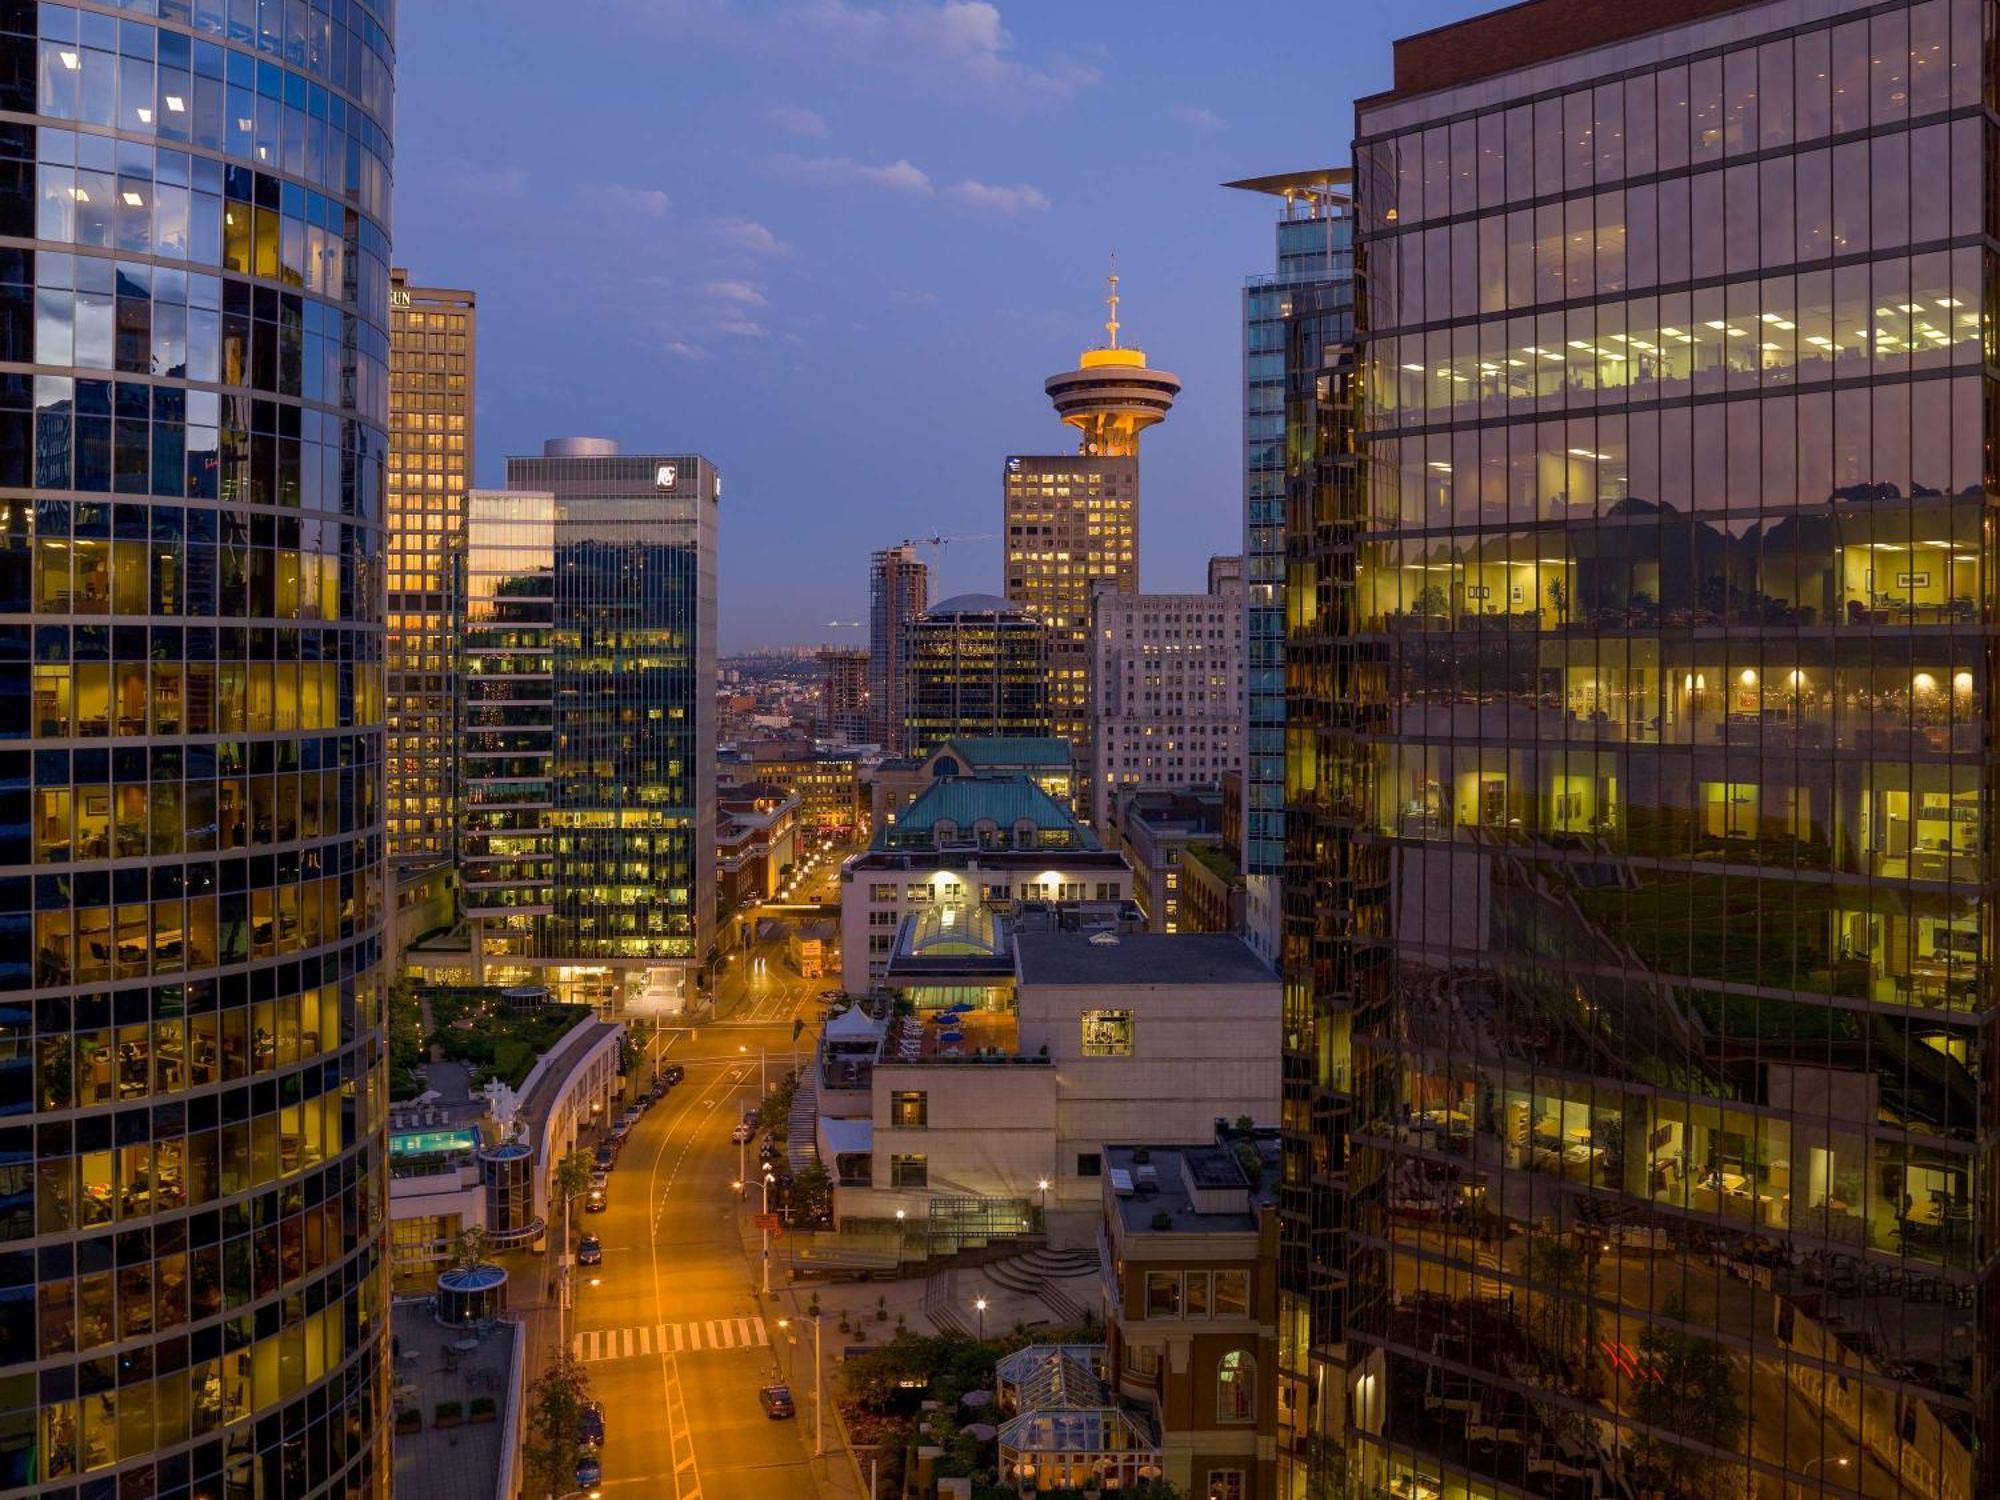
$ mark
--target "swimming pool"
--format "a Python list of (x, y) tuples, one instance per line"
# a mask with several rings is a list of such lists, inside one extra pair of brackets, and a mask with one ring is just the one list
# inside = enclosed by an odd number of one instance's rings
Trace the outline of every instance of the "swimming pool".
[(390, 1148), (392, 1156), (401, 1156), (475, 1150), (480, 1145), (480, 1133), (474, 1128), (391, 1133)]

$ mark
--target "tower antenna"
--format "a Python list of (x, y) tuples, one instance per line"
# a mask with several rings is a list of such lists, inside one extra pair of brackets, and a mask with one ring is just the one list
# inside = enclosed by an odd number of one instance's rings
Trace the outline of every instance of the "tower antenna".
[(1115, 349), (1119, 348), (1118, 339), (1119, 326), (1118, 311), (1120, 299), (1118, 290), (1119, 278), (1116, 269), (1116, 254), (1114, 250), (1110, 258), (1111, 271), (1108, 277), (1108, 317), (1105, 325), (1108, 336), (1108, 348)]

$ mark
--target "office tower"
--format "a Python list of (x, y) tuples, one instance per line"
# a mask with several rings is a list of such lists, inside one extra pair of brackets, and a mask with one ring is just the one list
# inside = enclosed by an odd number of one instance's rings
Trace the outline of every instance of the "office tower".
[(0, 514), (6, 539), (0, 618), (13, 711), (0, 716), (6, 780), (1, 982), (10, 995), (0, 1296), (13, 1308), (0, 1334), (0, 1493), (27, 1495), (124, 1494), (388, 1494), (383, 806), (382, 503), (387, 430), (393, 10), (360, 0), (318, 15), (311, 45), (268, 8), (261, 38), (204, 2), (110, 13), (59, 5), (7, 8), (0, 30), (9, 115), (0, 142), (15, 188), (0, 201)]
[(466, 910), (475, 922), (475, 962), (487, 983), (546, 983), (564, 996), (621, 1009), (678, 1010), (694, 998), (713, 923), (715, 808), (715, 578), (720, 480), (711, 464), (693, 455), (625, 454), (609, 439), (550, 439), (541, 455), (508, 459), (508, 491), (473, 493), (467, 535), (463, 853)]
[(1093, 817), (1100, 830), (1116, 819), (1120, 801), (1137, 790), (1178, 791), (1220, 787), (1222, 775), (1240, 764), (1244, 657), (1243, 593), (1236, 558), (1211, 560), (1210, 578), (1222, 587), (1203, 594), (1129, 594), (1100, 584), (1091, 635), (1094, 724)]
[(1105, 345), (1082, 352), (1077, 368), (1050, 377), (1044, 385), (1061, 419), (1082, 434), (1076, 452), (1064, 456), (1008, 456), (1003, 483), (1006, 597), (1038, 618), (1048, 629), (1047, 690), (1054, 734), (1072, 742), (1080, 780), (1087, 780), (1093, 762), (1089, 746), (1090, 695), (1089, 680), (1091, 610), (1096, 584), (1108, 580), (1126, 594), (1138, 589), (1139, 435), (1166, 417), (1181, 386), (1177, 376), (1148, 367), (1144, 350), (1119, 343), (1117, 276), (1111, 276)]
[(1990, 1063), (1993, 532), (1986, 508), (1997, 394), (1986, 369), (1988, 6), (1678, 1), (1628, 8), (1539, 0), (1400, 42), (1393, 90), (1356, 106), (1362, 367), (1329, 370), (1288, 518), (1292, 621), (1286, 951), (1290, 1037), (1280, 1449), (1296, 1488), (1321, 1475), (1366, 1491), (1524, 1493), (1986, 1495), (1996, 1493)]
[(871, 652), (865, 648), (829, 648), (820, 649), (817, 658), (821, 670), (820, 697), (817, 731), (821, 737), (843, 744), (866, 742), (869, 730), (869, 676), (872, 663)]
[(1244, 465), (1243, 561), (1246, 593), (1243, 876), (1249, 941), (1269, 962), (1277, 959), (1284, 846), (1285, 581), (1284, 560), (1287, 320), (1303, 293), (1351, 307), (1353, 278), (1352, 172), (1343, 167), (1243, 179), (1225, 186), (1278, 198), (1274, 270), (1247, 278), (1243, 289)]
[(918, 558), (915, 545), (907, 543), (873, 552), (870, 569), (870, 653), (869, 676), (871, 738), (889, 756), (904, 754), (904, 696), (906, 668), (904, 653), (909, 625), (923, 613), (929, 602), (929, 568)]
[(1049, 706), (1045, 694), (1046, 629), (1026, 611), (992, 595), (966, 594), (939, 602), (911, 624), (908, 641), (905, 741), (911, 754), (921, 757), (957, 736), (1034, 737), (1050, 734)]
[(457, 728), (454, 554), (462, 529), (473, 456), (476, 296), (471, 291), (413, 286), (406, 270), (392, 269), (390, 292), (390, 448), (387, 478), (386, 689), (387, 746), (385, 818), (391, 864), (400, 878), (451, 860), (457, 819), (454, 740)]

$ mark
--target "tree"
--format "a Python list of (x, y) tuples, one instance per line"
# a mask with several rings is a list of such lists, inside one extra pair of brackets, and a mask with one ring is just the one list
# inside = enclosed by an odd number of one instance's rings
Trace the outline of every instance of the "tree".
[(793, 1188), (793, 1202), (796, 1220), (808, 1224), (823, 1222), (831, 1211), (831, 1178), (824, 1165), (814, 1162), (804, 1168), (796, 1175)]
[(456, 1269), (471, 1270), (485, 1263), (489, 1246), (489, 1234), (482, 1226), (474, 1225), (462, 1229), (453, 1240), (452, 1262)]
[(583, 1411), (590, 1398), (587, 1372), (575, 1357), (564, 1350), (528, 1388), (522, 1452), (527, 1481), (525, 1492), (530, 1495), (562, 1494), (574, 1488), (575, 1469), (581, 1451), (580, 1436)]
[(1527, 1238), (1525, 1274), (1536, 1286), (1529, 1294), (1534, 1311), (1533, 1326), (1538, 1346), (1551, 1373), (1562, 1375), (1570, 1389), (1588, 1365), (1588, 1344), (1595, 1320), (1591, 1301), (1594, 1290), (1594, 1267), (1587, 1251), (1572, 1238), (1554, 1234), (1534, 1233)]
[[(1649, 1324), (1641, 1336), (1633, 1411), (1641, 1422), (1727, 1452), (1740, 1442), (1744, 1421), (1734, 1364), (1720, 1344), (1669, 1325), (1686, 1323), (1689, 1311), (1678, 1296), (1669, 1296), (1660, 1308), (1660, 1321)], [(1680, 1443), (1647, 1441), (1640, 1446), (1639, 1461), (1657, 1487), (1674, 1496), (1710, 1492), (1707, 1476), (1714, 1462), (1708, 1455)]]

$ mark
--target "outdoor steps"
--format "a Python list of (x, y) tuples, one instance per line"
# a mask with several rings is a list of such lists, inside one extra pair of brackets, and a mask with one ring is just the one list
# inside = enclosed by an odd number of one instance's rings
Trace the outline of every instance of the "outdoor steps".
[(956, 1333), (966, 1337), (975, 1337), (974, 1329), (957, 1307), (955, 1290), (956, 1276), (953, 1271), (946, 1269), (931, 1274), (926, 1280), (922, 1311), (939, 1333)]
[(786, 1155), (790, 1171), (796, 1174), (817, 1163), (817, 1086), (816, 1069), (808, 1067), (802, 1071), (787, 1118)]
[(1060, 1323), (1074, 1324), (1083, 1321), (1085, 1306), (1074, 1297), (1052, 1285), (1052, 1281), (1095, 1275), (1100, 1267), (1095, 1251), (1038, 1249), (1027, 1254), (987, 1264), (983, 1268), (984, 1274), (998, 1286), (1018, 1294), (1038, 1297)]

